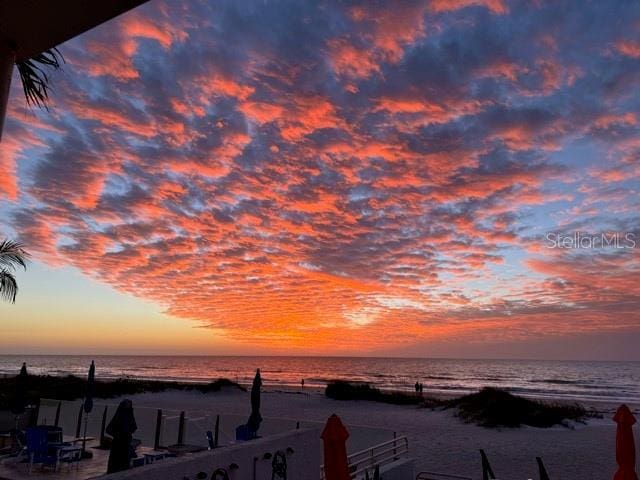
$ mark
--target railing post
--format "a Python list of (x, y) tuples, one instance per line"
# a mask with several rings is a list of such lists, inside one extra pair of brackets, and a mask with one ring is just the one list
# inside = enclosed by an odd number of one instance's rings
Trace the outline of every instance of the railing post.
[(185, 412), (181, 411), (179, 419), (178, 436), (177, 441), (177, 445), (183, 445), (184, 443), (185, 418)]
[(61, 401), (59, 401), (57, 406), (56, 411), (55, 417), (54, 426), (58, 427), (59, 425), (60, 416), (61, 410)]
[(220, 420), (220, 416), (219, 413), (216, 417), (214, 436), (214, 447), (218, 447), (219, 443), (219, 430)]
[(82, 402), (79, 409), (77, 421), (76, 432), (75, 438), (80, 438), (80, 436), (82, 420), (83, 406), (84, 402)]
[(540, 480), (550, 480), (549, 476), (547, 472), (541, 457), (536, 457), (537, 465), (538, 463), (539, 472), (539, 476)]
[(108, 406), (106, 404), (103, 411), (103, 412), (101, 424), (100, 435), (100, 445), (101, 447), (105, 446), (106, 440), (105, 434), (106, 424)]
[(374, 447), (372, 447), (370, 451), (371, 451), (371, 465), (373, 468), (373, 466), (375, 462), (374, 449)]
[(394, 455), (394, 460), (397, 460), (397, 433), (395, 430), (393, 433), (393, 437), (394, 441), (393, 443), (394, 447), (393, 451)]
[(158, 450), (159, 449), (161, 445), (161, 440), (160, 442), (161, 437), (162, 421), (162, 413), (163, 415), (162, 409), (158, 409), (157, 412), (155, 432), (154, 439), (154, 450)]
[(483, 480), (492, 480), (496, 478), (494, 474), (488, 459), (484, 450), (480, 449), (481, 458), (482, 462), (482, 466)]

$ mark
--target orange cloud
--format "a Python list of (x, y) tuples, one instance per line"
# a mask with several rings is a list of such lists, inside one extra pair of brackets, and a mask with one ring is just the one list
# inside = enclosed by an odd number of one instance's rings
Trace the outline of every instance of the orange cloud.
[(628, 56), (634, 58), (640, 58), (640, 42), (637, 42), (629, 40), (621, 40), (616, 43), (616, 47), (617, 51), (623, 55)]
[(459, 10), (471, 6), (483, 6), (495, 14), (505, 14), (509, 12), (508, 8), (502, 0), (430, 0), (429, 5), (429, 9), (434, 12), (445, 12)]

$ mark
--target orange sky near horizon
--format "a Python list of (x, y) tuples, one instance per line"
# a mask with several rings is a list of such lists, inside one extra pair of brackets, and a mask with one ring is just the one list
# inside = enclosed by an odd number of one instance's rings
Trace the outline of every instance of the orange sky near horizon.
[[(33, 264), (18, 276), (21, 290), (15, 305), (0, 304), (0, 350), (16, 352), (172, 353), (574, 357), (639, 358), (631, 343), (640, 337), (640, 120), (638, 44), (640, 5), (525, 2), (497, 0), (354, 3), (185, 2), (154, 0), (59, 47), (66, 59), (63, 72), (50, 74), (54, 87), (50, 112), (25, 109), (19, 79), (15, 74), (0, 152), (0, 236), (19, 239), (33, 255)], [(560, 236), (570, 242), (582, 231), (593, 244), (551, 245)], [(616, 236), (621, 245), (602, 245), (603, 235)]]

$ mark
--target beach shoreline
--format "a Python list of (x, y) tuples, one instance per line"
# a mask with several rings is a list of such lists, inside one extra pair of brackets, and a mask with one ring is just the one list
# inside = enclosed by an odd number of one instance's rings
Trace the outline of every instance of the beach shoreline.
[[(347, 427), (356, 430), (364, 428), (380, 431), (380, 442), (386, 436), (390, 439), (393, 434), (408, 437), (410, 454), (416, 461), (416, 472), (432, 471), (477, 477), (480, 473), (479, 448), (486, 451), (499, 478), (537, 478), (535, 456), (542, 457), (552, 478), (567, 480), (603, 480), (615, 471), (615, 427), (609, 407), (603, 418), (591, 418), (582, 423), (574, 423), (567, 427), (538, 428), (525, 426), (518, 428), (487, 428), (463, 422), (450, 410), (438, 409), (355, 400), (351, 401), (332, 400), (319, 391), (298, 391), (266, 388), (263, 392), (262, 413), (265, 419), (277, 419), (290, 421), (292, 425), (297, 421), (314, 422), (319, 429), (331, 414), (335, 413), (340, 416)], [(173, 391), (129, 396), (136, 407), (202, 411), (209, 410), (237, 416), (248, 415), (249, 396), (247, 392), (226, 389), (216, 393), (181, 392)], [(360, 449), (364, 444), (351, 446), (350, 452)]]
[[(558, 425), (548, 428), (524, 426), (517, 428), (488, 428), (465, 422), (456, 416), (455, 409), (429, 408), (424, 405), (400, 405), (364, 400), (335, 400), (326, 396), (323, 388), (265, 384), (262, 389), (261, 413), (264, 418), (263, 430), (266, 436), (276, 430), (293, 429), (299, 423), (321, 429), (331, 413), (339, 415), (352, 434), (350, 453), (399, 436), (407, 436), (410, 454), (416, 461), (416, 472), (432, 471), (477, 477), (480, 472), (479, 449), (486, 450), (498, 478), (537, 478), (535, 457), (542, 457), (552, 478), (567, 480), (600, 480), (608, 477), (615, 469), (615, 445), (616, 427), (611, 417), (619, 404), (612, 402), (581, 402), (587, 409), (595, 409), (601, 414), (601, 418), (588, 418), (583, 422), (567, 422), (566, 426)], [(229, 383), (214, 391), (169, 388), (162, 391), (140, 392), (109, 397), (105, 400), (96, 398), (95, 403), (115, 406), (124, 398), (131, 399), (140, 419), (140, 428), (151, 429), (156, 410), (160, 408), (175, 418), (183, 410), (188, 418), (214, 417), (218, 414), (226, 420), (226, 440), (233, 439), (233, 427), (245, 422), (250, 412), (250, 393)], [(637, 412), (639, 405), (631, 402), (628, 407)], [(439, 397), (447, 400), (457, 395), (452, 394)], [(74, 404), (79, 405), (82, 400), (78, 397)], [(198, 428), (194, 427), (192, 434), (198, 434)], [(56, 401), (48, 408), (55, 408)]]

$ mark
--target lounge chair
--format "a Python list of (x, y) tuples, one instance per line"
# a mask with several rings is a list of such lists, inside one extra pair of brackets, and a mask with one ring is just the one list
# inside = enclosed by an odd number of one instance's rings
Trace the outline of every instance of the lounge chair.
[(52, 466), (54, 471), (56, 471), (60, 463), (66, 463), (70, 465), (75, 462), (79, 462), (81, 458), (81, 448), (68, 443), (62, 442), (62, 430), (60, 427), (48, 426), (27, 427), (26, 434), (26, 453), (29, 463), (29, 473), (34, 464), (40, 464), (44, 466)]
[(29, 473), (31, 473), (32, 466), (35, 464), (40, 464), (53, 467), (54, 471), (57, 469), (58, 461), (58, 453), (50, 448), (48, 438), (48, 430), (41, 427), (29, 427), (26, 431), (27, 453), (29, 461)]
[(26, 437), (23, 431), (16, 429), (12, 429), (4, 434), (6, 438), (7, 435), (10, 440), (10, 445), (3, 449), (0, 457), (5, 458), (12, 458), (13, 462), (17, 463), (25, 460), (27, 456), (26, 453)]

